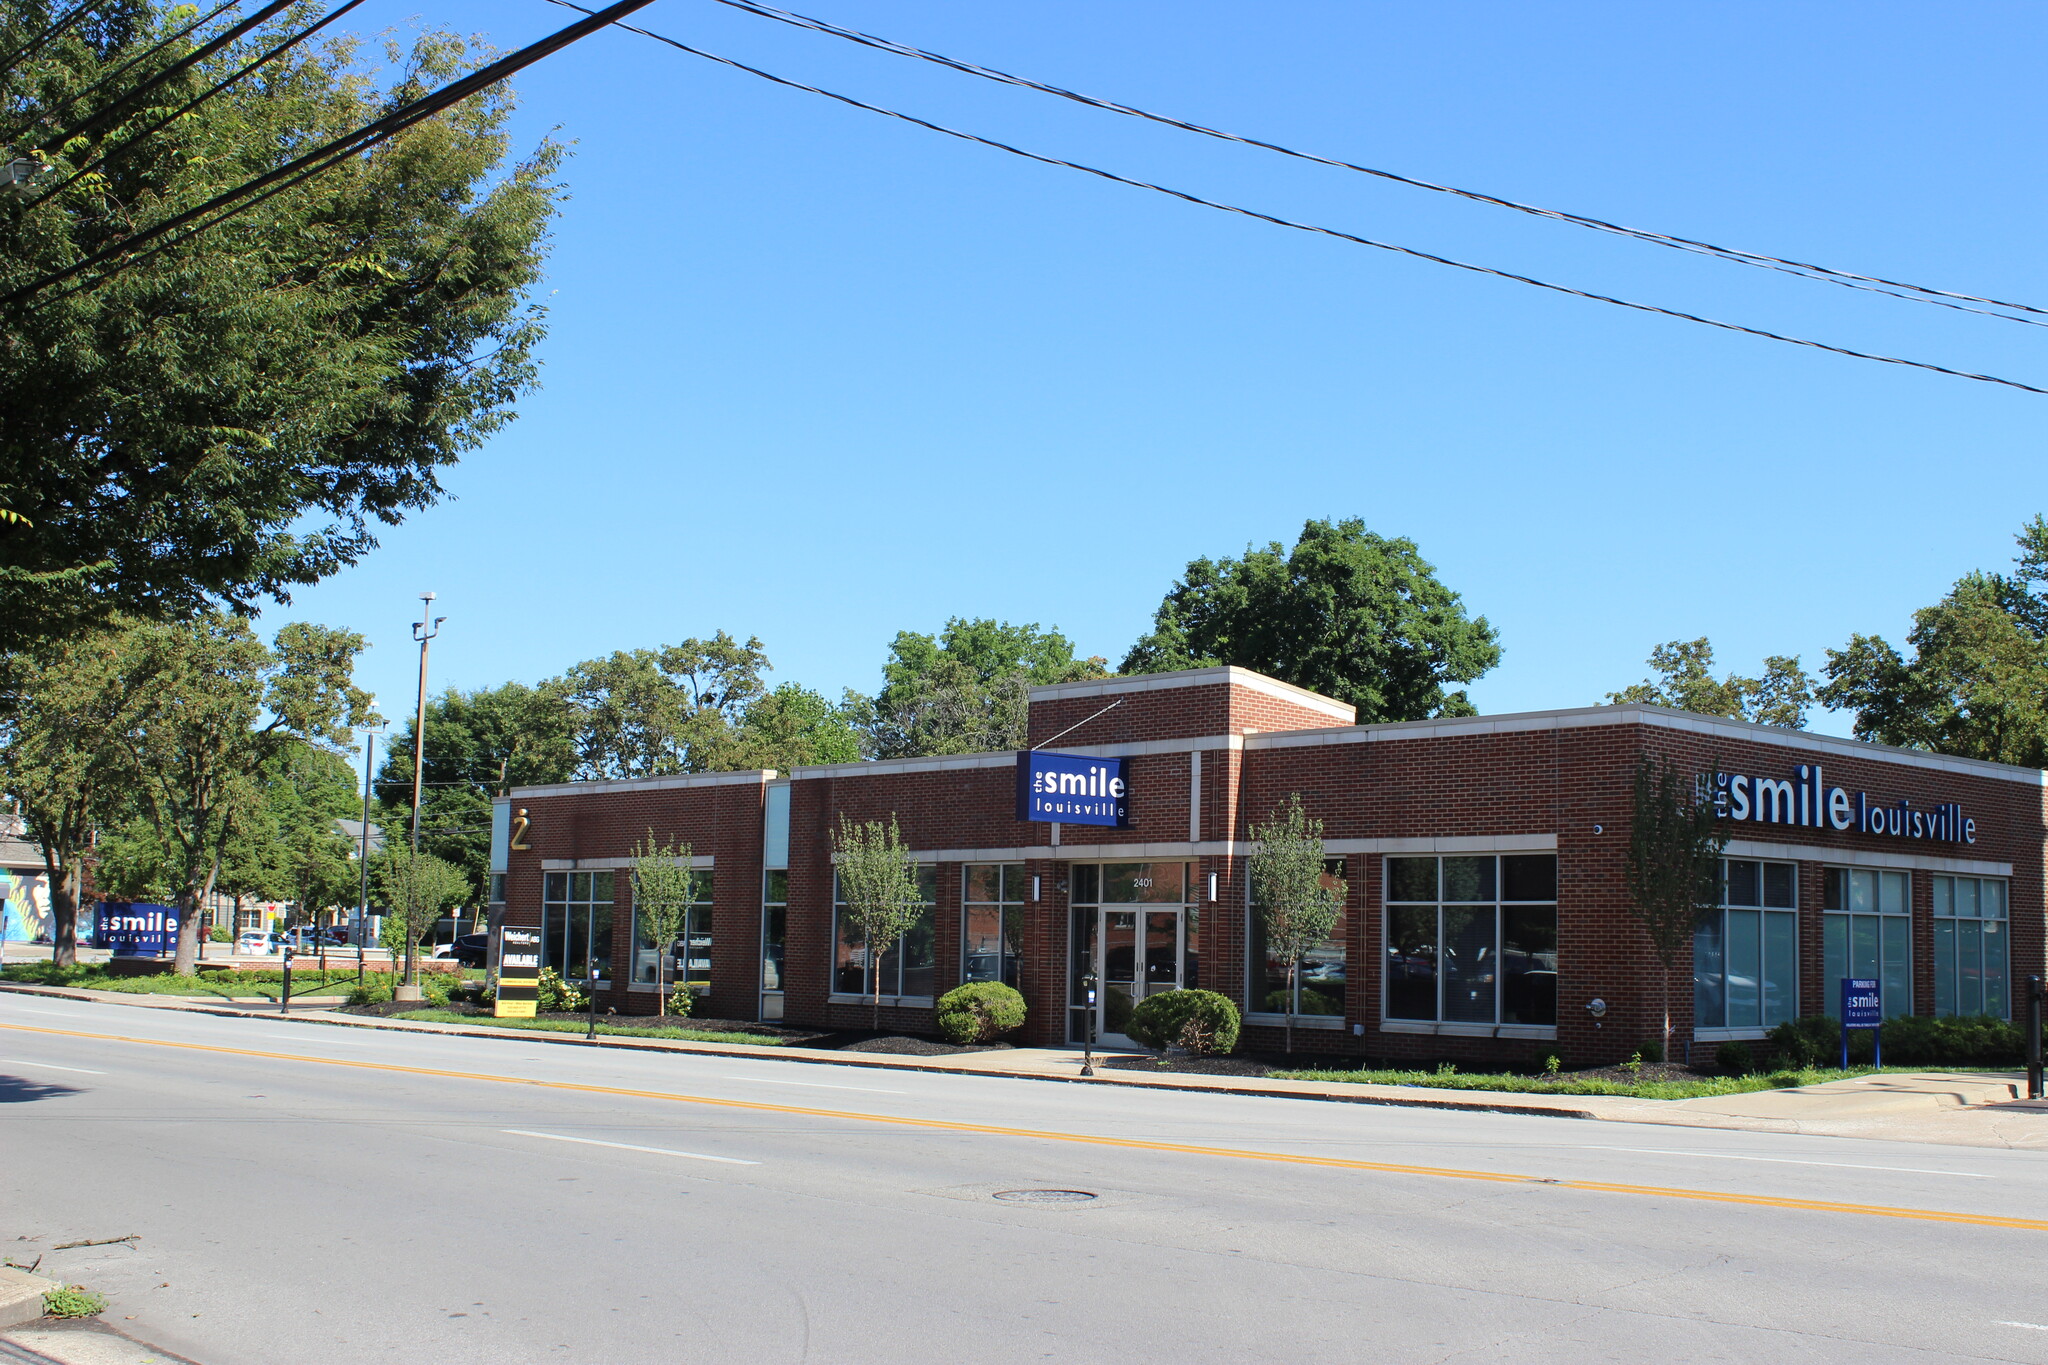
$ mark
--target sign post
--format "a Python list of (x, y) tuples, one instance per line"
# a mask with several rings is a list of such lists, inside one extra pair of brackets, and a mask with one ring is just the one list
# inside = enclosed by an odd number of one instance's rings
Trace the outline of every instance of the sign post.
[(1851, 1030), (1867, 1028), (1873, 1032), (1874, 1064), (1882, 1067), (1881, 1032), (1883, 1017), (1881, 981), (1877, 979), (1841, 978), (1840, 983), (1841, 1011), (1841, 1070), (1848, 1070), (1848, 1035)]
[(540, 949), (540, 931), (533, 928), (502, 926), (500, 930), (499, 960), (500, 966), (494, 1016), (506, 1018), (535, 1018), (537, 1008)]

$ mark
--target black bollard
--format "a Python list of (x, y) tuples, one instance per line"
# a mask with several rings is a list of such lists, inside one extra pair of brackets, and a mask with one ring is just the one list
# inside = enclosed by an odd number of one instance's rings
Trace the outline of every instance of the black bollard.
[(2043, 1052), (2043, 979), (2039, 976), (2030, 976), (2028, 980), (2027, 1037), (2028, 1099), (2035, 1100), (2044, 1099)]
[(280, 1013), (288, 1014), (291, 992), (292, 970), (294, 951), (288, 944), (283, 950), (283, 984)]

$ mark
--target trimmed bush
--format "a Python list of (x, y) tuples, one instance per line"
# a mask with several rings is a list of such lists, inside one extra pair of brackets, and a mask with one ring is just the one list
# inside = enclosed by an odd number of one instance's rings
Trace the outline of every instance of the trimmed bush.
[(957, 1045), (970, 1045), (986, 1042), (1022, 1027), (1026, 1016), (1026, 1002), (1017, 990), (1001, 982), (987, 981), (964, 984), (945, 994), (936, 1003), (936, 1028), (946, 1040)]
[(1715, 1061), (1717, 1068), (1730, 1075), (1747, 1075), (1756, 1069), (1753, 1054), (1746, 1044), (1732, 1040), (1723, 1042), (1716, 1048)]
[(1635, 1055), (1645, 1064), (1661, 1063), (1664, 1059), (1663, 1046), (1661, 1039), (1651, 1039), (1640, 1043)]
[(1151, 995), (1137, 1004), (1123, 1032), (1143, 1046), (1159, 1049), (1178, 1046), (1196, 1054), (1230, 1053), (1237, 1045), (1241, 1020), (1236, 1004), (1222, 994), (1198, 989), (1182, 989)]
[(543, 968), (539, 975), (537, 991), (539, 1012), (543, 1014), (584, 1010), (587, 1002), (584, 993), (574, 985), (567, 983), (553, 968)]
[[(2020, 1064), (2024, 1058), (2023, 1030), (2017, 1024), (1990, 1016), (1927, 1017), (1902, 1015), (1886, 1020), (1881, 1033), (1886, 1065), (1917, 1066), (2007, 1066)], [(1840, 1063), (1840, 1023), (1831, 1016), (1809, 1016), (1779, 1025), (1770, 1033), (1770, 1043), (1796, 1066), (1834, 1067)], [(1849, 1056), (1851, 1064), (1869, 1064), (1874, 1058), (1869, 1030), (1857, 1030), (1850, 1035)]]
[(688, 1018), (694, 1009), (694, 997), (687, 983), (675, 983), (668, 1000), (667, 1012), (671, 1017)]

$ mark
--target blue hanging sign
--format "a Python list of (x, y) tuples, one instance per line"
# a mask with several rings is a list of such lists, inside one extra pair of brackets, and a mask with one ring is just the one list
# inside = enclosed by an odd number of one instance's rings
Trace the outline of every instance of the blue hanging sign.
[(102, 902), (95, 909), (94, 942), (99, 948), (112, 950), (116, 956), (160, 956), (176, 952), (179, 927), (177, 911), (171, 907), (140, 903)]
[(1130, 828), (1128, 759), (1075, 755), (1023, 750), (1016, 757), (1016, 818), (1021, 821), (1043, 821), (1122, 828)]

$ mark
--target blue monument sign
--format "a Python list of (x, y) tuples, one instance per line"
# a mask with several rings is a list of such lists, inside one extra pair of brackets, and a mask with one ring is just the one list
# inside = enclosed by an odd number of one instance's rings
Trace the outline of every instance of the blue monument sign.
[(104, 902), (95, 907), (94, 940), (97, 947), (111, 950), (116, 956), (159, 956), (176, 953), (179, 922), (176, 909), (159, 905), (138, 903)]
[(1881, 1028), (1883, 1021), (1882, 992), (1880, 979), (1842, 978), (1840, 982), (1840, 1015), (1842, 1030), (1841, 1068), (1846, 1071), (1848, 1064), (1848, 1034), (1851, 1029), (1872, 1029), (1875, 1063), (1881, 1067)]
[(1127, 759), (1028, 751), (1017, 754), (1016, 779), (1016, 818), (1021, 821), (1054, 822), (1122, 828), (1131, 828)]

